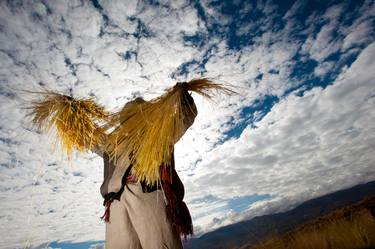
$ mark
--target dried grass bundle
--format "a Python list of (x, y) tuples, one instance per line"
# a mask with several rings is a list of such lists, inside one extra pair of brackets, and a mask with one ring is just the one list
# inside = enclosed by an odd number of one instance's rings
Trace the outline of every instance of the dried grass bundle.
[(160, 164), (170, 162), (174, 145), (185, 132), (188, 127), (192, 124), (197, 113), (194, 103), (188, 91), (195, 92), (211, 100), (214, 90), (228, 94), (234, 94), (235, 92), (221, 84), (215, 83), (208, 79), (197, 79), (189, 82), (181, 83), (177, 83), (174, 87), (169, 89), (165, 94), (157, 98), (147, 102), (139, 99), (126, 105), (115, 117), (112, 121), (112, 125), (120, 124), (109, 136), (106, 148), (111, 158), (115, 161), (117, 166), (126, 165), (130, 161), (133, 165), (136, 175), (139, 181), (145, 181), (149, 185), (153, 185), (159, 181), (160, 177)]
[(99, 127), (95, 122), (104, 121), (108, 121), (108, 115), (102, 106), (100, 106), (91, 99), (77, 99), (58, 93), (51, 91), (47, 91), (43, 92), (39, 92), (44, 98), (40, 101), (36, 101), (32, 102), (30, 115), (32, 116), (32, 121), (41, 131), (49, 131), (52, 127), (56, 127), (57, 139), (60, 143), (70, 159), (73, 150), (83, 151), (90, 150), (97, 146), (102, 145), (104, 136), (105, 136), (104, 129)]

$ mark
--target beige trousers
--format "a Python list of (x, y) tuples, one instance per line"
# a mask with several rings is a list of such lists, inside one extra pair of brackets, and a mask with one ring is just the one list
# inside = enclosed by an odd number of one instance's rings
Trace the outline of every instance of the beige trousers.
[(121, 196), (120, 201), (114, 200), (110, 207), (110, 222), (106, 223), (105, 246), (106, 249), (179, 249), (183, 248), (180, 236), (172, 227), (166, 216), (165, 204), (162, 191), (158, 190), (148, 193), (143, 193), (142, 188), (140, 184), (128, 184), (131, 191), (125, 187), (124, 191)]

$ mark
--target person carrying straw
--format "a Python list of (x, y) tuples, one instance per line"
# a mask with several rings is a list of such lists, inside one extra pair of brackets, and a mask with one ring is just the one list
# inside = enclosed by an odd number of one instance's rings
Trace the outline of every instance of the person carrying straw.
[(56, 131), (58, 140), (71, 158), (72, 150), (95, 152), (103, 158), (104, 164), (104, 178), (100, 190), (104, 200), (105, 212), (102, 218), (106, 223), (105, 248), (110, 249), (150, 249), (171, 248), (176, 249), (183, 248), (181, 238), (193, 234), (193, 227), (189, 210), (183, 201), (184, 195), (184, 187), (176, 171), (174, 156), (174, 146), (194, 122), (198, 112), (193, 99), (189, 91), (197, 93), (205, 97), (212, 98), (212, 90), (221, 91), (228, 94), (235, 93), (221, 84), (215, 83), (208, 79), (198, 79), (188, 82), (178, 83), (161, 96), (149, 101), (138, 98), (129, 102), (117, 113), (109, 114), (100, 106), (90, 99), (77, 99), (51, 91), (42, 92), (43, 99), (32, 103), (31, 112), (33, 123), (43, 130), (48, 130), (53, 126)]

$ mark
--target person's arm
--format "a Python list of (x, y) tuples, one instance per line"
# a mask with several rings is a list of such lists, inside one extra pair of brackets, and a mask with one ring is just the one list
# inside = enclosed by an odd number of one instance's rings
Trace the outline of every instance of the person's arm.
[(115, 165), (111, 162), (110, 157), (104, 148), (105, 148), (105, 144), (107, 140), (108, 135), (104, 133), (103, 135), (101, 144), (93, 145), (90, 149), (91, 152), (94, 153), (103, 158), (103, 181), (100, 188), (100, 191), (103, 198), (108, 194), (108, 189), (109, 181), (112, 175), (115, 168)]
[(183, 117), (181, 130), (178, 133), (175, 139), (175, 144), (181, 138), (192, 124), (193, 124), (198, 112), (195, 104), (194, 100), (187, 90), (183, 90), (183, 93), (181, 99), (181, 105)]
[(102, 148), (102, 146), (96, 145), (98, 146), (94, 146), (91, 148), (91, 152), (92, 152), (103, 158), (104, 154), (104, 152)]
[(108, 195), (108, 187), (109, 181), (112, 175), (114, 170), (114, 166), (111, 162), (107, 153), (103, 153), (102, 155), (103, 159), (103, 180), (100, 190), (102, 197), (104, 198), (107, 193)]
[(108, 136), (107, 134), (103, 132), (103, 128), (99, 128), (99, 126), (96, 128), (97, 132), (102, 134), (101, 136), (101, 140), (102, 140), (100, 144), (98, 144), (91, 146), (90, 150), (94, 153), (103, 158), (104, 158), (105, 150), (105, 145), (108, 138)]

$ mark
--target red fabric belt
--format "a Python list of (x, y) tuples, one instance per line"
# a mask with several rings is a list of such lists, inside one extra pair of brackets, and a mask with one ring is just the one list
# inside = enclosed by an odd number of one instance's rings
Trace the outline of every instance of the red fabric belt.
[(136, 176), (134, 175), (129, 175), (127, 178), (127, 183), (134, 184), (136, 184), (138, 182)]

